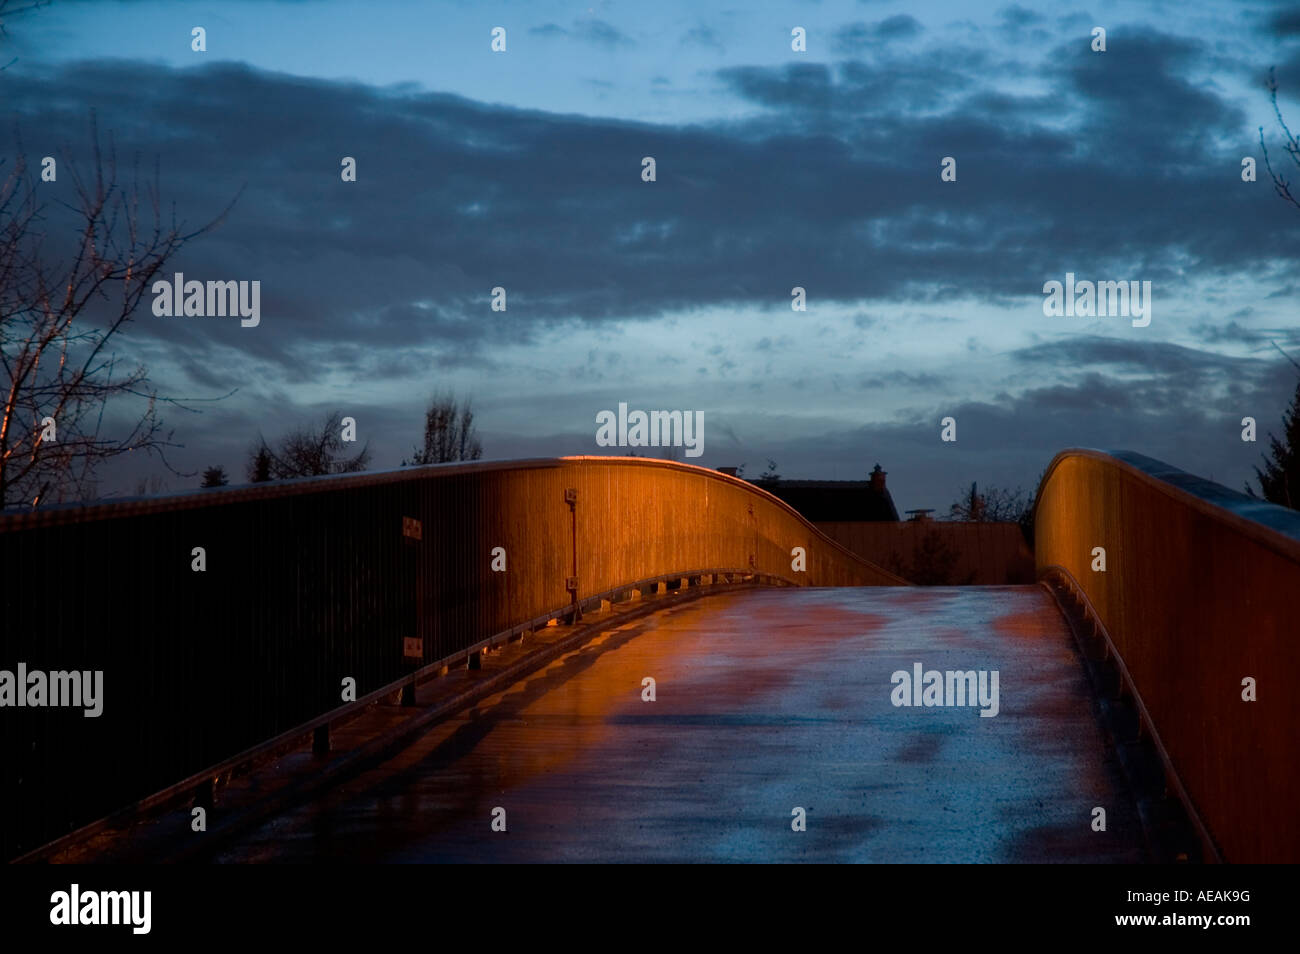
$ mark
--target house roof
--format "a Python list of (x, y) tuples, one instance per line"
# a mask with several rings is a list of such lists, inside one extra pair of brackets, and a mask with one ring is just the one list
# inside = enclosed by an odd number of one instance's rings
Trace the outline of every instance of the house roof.
[(786, 502), (810, 521), (899, 521), (898, 512), (887, 488), (875, 489), (870, 481), (803, 480), (781, 480), (775, 481), (752, 481), (758, 486)]

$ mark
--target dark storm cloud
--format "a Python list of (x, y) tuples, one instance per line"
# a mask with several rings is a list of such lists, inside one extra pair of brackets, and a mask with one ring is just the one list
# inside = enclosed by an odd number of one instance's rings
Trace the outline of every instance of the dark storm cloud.
[(1268, 16), (1266, 23), (1268, 31), (1279, 37), (1289, 37), (1300, 36), (1300, 10), (1292, 8), (1280, 10)]
[(1040, 24), (1045, 22), (1045, 18), (1040, 14), (1017, 4), (1013, 4), (1000, 10), (998, 14), (999, 21), (1004, 28), (1023, 28)]
[[(1133, 449), (1240, 490), (1259, 460), (1261, 444), (1240, 441), (1241, 417), (1256, 416), (1261, 435), (1279, 428), (1281, 414), (1296, 386), (1295, 370), (1281, 360), (1236, 359), (1207, 354), (1186, 360), (1189, 370), (1171, 373), (1155, 366), (1148, 374), (1116, 373), (1094, 367), (1064, 368), (1059, 383), (997, 394), (982, 400), (961, 399), (903, 414), (893, 421), (791, 436), (784, 430), (780, 440), (765, 440), (762, 435), (770, 429), (761, 419), (732, 421), (738, 448), (713, 448), (705, 457), (710, 466), (775, 459), (786, 478), (837, 476), (862, 479), (878, 460), (889, 473), (888, 483), (900, 510), (929, 506), (944, 511), (970, 481), (1029, 489), (1054, 455), (1064, 448)], [(948, 415), (957, 420), (957, 442), (940, 441), (941, 419)], [(1097, 341), (1062, 342), (1065, 355), (1087, 355)], [(1104, 347), (1092, 357), (1111, 358)], [(1222, 390), (1216, 399), (1208, 397), (1214, 387)]]
[[(1112, 52), (1095, 57), (1084, 38), (1049, 53), (1052, 100), (993, 94), (985, 81), (1017, 74), (977, 47), (909, 54), (888, 51), (868, 61), (722, 70), (718, 79), (764, 111), (750, 120), (707, 126), (661, 126), (506, 108), (447, 95), (296, 78), (228, 64), (182, 70), (116, 61), (6, 72), (6, 101), (34, 158), (67, 144), (84, 158), (87, 109), (93, 105), (123, 154), (160, 158), (165, 196), (190, 223), (216, 214), (243, 185), (245, 190), (228, 220), (174, 263), (191, 278), (261, 279), (263, 323), (258, 330), (194, 319), (146, 319), (140, 326), (195, 357), (213, 341), (279, 366), (288, 381), (305, 381), (348, 363), (330, 343), (423, 354), (430, 363), (477, 359), (503, 342), (526, 342), (543, 327), (645, 316), (708, 305), (783, 305), (795, 283), (822, 301), (909, 297), (916, 302), (966, 296), (1038, 310), (1043, 282), (1072, 270), (1082, 277), (1166, 281), (1261, 270), (1266, 257), (1296, 258), (1298, 220), (1264, 188), (1244, 189), (1237, 173), (1249, 143), (1236, 110), (1191, 75), (1203, 51), (1193, 42), (1117, 27)], [(339, 181), (342, 156), (357, 157), (358, 182)], [(942, 156), (957, 157), (958, 182), (938, 179)], [(508, 312), (489, 310), (491, 288), (507, 288)], [(641, 181), (641, 157), (656, 157), (658, 182)]]
[(831, 109), (833, 89), (831, 69), (823, 63), (792, 64), (777, 69), (766, 67), (739, 67), (725, 68), (719, 72), (720, 78), (739, 95), (769, 108), (825, 111)]
[[(1115, 163), (1126, 163), (1142, 155), (1148, 164), (1164, 169), (1192, 168), (1204, 164), (1210, 156), (1205, 149), (1206, 138), (1240, 136), (1245, 125), (1244, 116), (1206, 86), (1189, 79), (1186, 73), (1206, 51), (1200, 42), (1133, 28), (1118, 28), (1108, 33), (1108, 52), (1096, 56), (1080, 41), (1060, 48), (1057, 55), (1067, 64), (1065, 89), (1082, 108), (1084, 120), (1078, 132), (1085, 141), (1096, 144), (1115, 140), (1122, 129), (1123, 147), (1112, 157)], [(1104, 160), (1103, 151), (1093, 149), (1094, 162)]]
[(891, 40), (911, 38), (923, 32), (923, 26), (914, 18), (905, 14), (899, 14), (874, 23), (868, 23), (860, 21), (848, 24), (836, 30), (832, 39), (832, 48), (837, 52), (851, 55)]
[(788, 118), (801, 127), (826, 124), (830, 128), (842, 128), (844, 123), (869, 117), (908, 124), (920, 120), (907, 114), (913, 111), (934, 109), (950, 101), (954, 90), (966, 89), (990, 63), (987, 51), (968, 47), (950, 47), (921, 56), (877, 52), (871, 63), (851, 60), (831, 66), (824, 64), (790, 64), (780, 67), (730, 67), (719, 70), (719, 78), (736, 94), (765, 108), (795, 113)]
[(1300, 328), (1248, 328), (1238, 323), (1237, 318), (1247, 318), (1254, 314), (1254, 309), (1247, 307), (1227, 316), (1230, 320), (1226, 323), (1205, 322), (1193, 327), (1192, 332), (1199, 341), (1209, 345), (1226, 344), (1244, 345), (1258, 348), (1267, 347), (1271, 349), (1273, 344), (1283, 349), (1300, 345)]
[(1107, 447), (1124, 440), (1133, 446), (1173, 447), (1175, 432), (1203, 445), (1206, 459), (1226, 467), (1237, 458), (1236, 450), (1199, 438), (1219, 433), (1245, 415), (1257, 416), (1261, 422), (1267, 421), (1288, 403), (1287, 391), (1295, 387), (1294, 370), (1275, 353), (1240, 358), (1166, 343), (1081, 335), (1019, 349), (1010, 355), (1016, 362), (1037, 368), (1055, 368), (1059, 383), (1024, 391), (1016, 398), (1023, 411), (1037, 418), (1060, 411), (1104, 412), (1107, 426), (1115, 429)]
[(923, 29), (921, 25), (915, 18), (905, 14), (898, 14), (885, 19), (875, 25), (874, 30), (876, 36), (882, 38), (908, 37), (918, 35)]
[(1012, 360), (1040, 367), (1073, 367), (1104, 365), (1117, 369), (1142, 370), (1152, 373), (1169, 374), (1223, 369), (1228, 359), (1214, 353), (1164, 342), (1083, 335), (1018, 349), (1011, 354)]

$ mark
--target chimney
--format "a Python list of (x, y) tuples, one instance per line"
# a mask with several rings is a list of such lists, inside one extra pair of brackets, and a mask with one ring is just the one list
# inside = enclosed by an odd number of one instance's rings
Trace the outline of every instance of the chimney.
[(738, 467), (733, 466), (729, 467), (724, 466), (717, 468), (719, 472), (734, 477), (737, 473)]
[(887, 473), (882, 470), (881, 466), (877, 463), (870, 475), (870, 487), (873, 492), (878, 493), (883, 493), (886, 488), (886, 479)]

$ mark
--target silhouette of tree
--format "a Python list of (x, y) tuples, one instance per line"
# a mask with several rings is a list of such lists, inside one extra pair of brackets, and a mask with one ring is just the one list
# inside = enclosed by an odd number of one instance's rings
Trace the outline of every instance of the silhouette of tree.
[[(1281, 439), (1269, 433), (1269, 452), (1263, 456), (1263, 467), (1254, 468), (1263, 498), (1271, 502), (1293, 509), (1300, 509), (1300, 380), (1298, 380), (1295, 394), (1289, 407), (1283, 417), (1283, 426)], [(1247, 485), (1246, 490), (1255, 497), (1254, 489)]]
[[(194, 411), (178, 400), (158, 396), (143, 366), (125, 367), (113, 350), (158, 273), (179, 249), (217, 224), (222, 216), (190, 233), (162, 210), (156, 168), (151, 181), (134, 170), (129, 181), (120, 181), (113, 146), (102, 152), (92, 113), (90, 140), (93, 158), (88, 175), (67, 159), (56, 168), (72, 183), (70, 202), (50, 200), (53, 190), (38, 183), (21, 156), (0, 184), (0, 421), (0, 507), (86, 498), (101, 464), (119, 455), (140, 451), (158, 455), (171, 473), (165, 450), (174, 445), (157, 412), (162, 403)], [(124, 402), (135, 403), (124, 427), (114, 428)], [(53, 238), (69, 231), (76, 237), (71, 243)]]
[[(1300, 167), (1300, 142), (1292, 132), (1283, 117), (1277, 101), (1278, 87), (1274, 69), (1270, 68), (1268, 79), (1266, 84), (1277, 123), (1283, 134), (1282, 150), (1299, 169)], [(1300, 200), (1292, 193), (1289, 181), (1273, 168), (1264, 135), (1263, 127), (1259, 126), (1259, 141), (1267, 170), (1277, 193), (1280, 197), (1300, 209)]]
[[(1034, 543), (1034, 529), (1033, 520), (1036, 490), (1028, 493), (1019, 487), (1013, 490), (991, 486), (981, 494), (978, 490), (976, 483), (972, 482), (969, 491), (962, 492), (949, 508), (949, 520), (983, 522), (1013, 522), (1019, 524), (1027, 544), (1032, 548)], [(1040, 476), (1034, 487), (1040, 486), (1045, 470)]]
[(268, 448), (263, 444), (258, 444), (251, 450), (249, 460), (246, 467), (246, 475), (248, 480), (253, 483), (269, 481), (273, 479), (271, 470), (272, 464), (272, 457)]
[(982, 522), (1019, 522), (1027, 510), (1032, 510), (1033, 496), (1019, 487), (1014, 490), (989, 486), (982, 494), (978, 492), (977, 483), (972, 482), (970, 490), (961, 494), (949, 507), (949, 518), (954, 520)]
[[(1293, 509), (1300, 509), (1300, 381), (1298, 381), (1295, 396), (1283, 417), (1283, 431), (1281, 439), (1269, 433), (1270, 443), (1269, 453), (1264, 455), (1263, 468), (1254, 467), (1262, 496), (1268, 501)], [(1282, 114), (1277, 101), (1278, 86), (1274, 69), (1270, 68), (1267, 86), (1277, 123), (1283, 134), (1282, 150), (1300, 169), (1300, 142), (1290, 129)], [(1261, 125), (1259, 129), (1259, 140), (1267, 169), (1278, 196), (1300, 209), (1300, 200), (1292, 193), (1290, 182), (1272, 167)], [(1284, 356), (1300, 371), (1300, 364), (1283, 352)], [(1251, 496), (1256, 496), (1254, 489), (1247, 482), (1246, 489)]]
[(205, 470), (201, 488), (212, 488), (226, 486), (229, 482), (228, 477), (222, 466), (218, 466), (210, 467)]
[(343, 449), (341, 412), (335, 411), (327, 415), (319, 429), (300, 428), (286, 435), (275, 450), (262, 439), (250, 449), (247, 470), (250, 482), (309, 476), (352, 473), (365, 470), (370, 460), (368, 443), (354, 457), (344, 457), (341, 453)]
[(758, 484), (766, 484), (770, 485), (779, 483), (781, 476), (777, 471), (777, 463), (773, 460), (769, 458), (766, 470), (751, 482)]
[(402, 460), (402, 466), (414, 465), (418, 466), (457, 461), (476, 460), (482, 458), (482, 446), (473, 423), (474, 417), (470, 401), (466, 400), (462, 407), (453, 395), (434, 395), (425, 413), (425, 422), (422, 446), (416, 446), (409, 460)]

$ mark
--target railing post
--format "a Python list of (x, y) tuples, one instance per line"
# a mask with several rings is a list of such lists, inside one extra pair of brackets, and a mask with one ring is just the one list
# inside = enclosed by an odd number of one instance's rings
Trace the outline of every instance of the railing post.
[(576, 488), (566, 488), (565, 493), (565, 500), (571, 511), (572, 573), (566, 580), (566, 588), (570, 593), (572, 604), (571, 618), (565, 621), (571, 624), (575, 624), (581, 620), (581, 608), (578, 596), (579, 583), (577, 545), (576, 512), (576, 505), (578, 498), (578, 492)]

